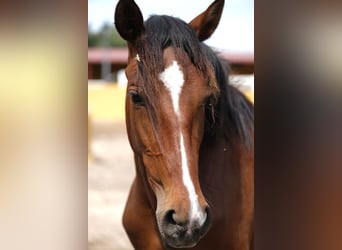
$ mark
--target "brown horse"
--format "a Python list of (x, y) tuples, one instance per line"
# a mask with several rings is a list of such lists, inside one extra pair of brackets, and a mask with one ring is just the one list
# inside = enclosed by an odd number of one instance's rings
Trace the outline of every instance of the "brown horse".
[(176, 248), (211, 249), (231, 249), (240, 250), (253, 248), (254, 194), (254, 117), (253, 105), (235, 88), (228, 83), (228, 65), (217, 57), (215, 53), (202, 42), (211, 35), (218, 25), (224, 4), (223, 0), (214, 1), (207, 9), (188, 24), (179, 19), (168, 16), (152, 16), (144, 23), (141, 11), (133, 0), (120, 0), (116, 8), (115, 17), (115, 24), (119, 33), (128, 43), (129, 57), (126, 73), (128, 81), (126, 104), (126, 123), (129, 140), (134, 153), (136, 168), (136, 176), (133, 182), (123, 216), (123, 225), (135, 249), (148, 249), (152, 250)]

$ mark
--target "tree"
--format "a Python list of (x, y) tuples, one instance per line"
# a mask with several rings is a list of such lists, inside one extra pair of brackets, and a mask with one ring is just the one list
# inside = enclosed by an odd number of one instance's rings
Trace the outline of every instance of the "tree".
[(88, 24), (88, 47), (126, 47), (126, 42), (121, 38), (116, 29), (114, 25), (110, 25), (106, 23), (101, 27), (102, 28), (98, 31), (92, 31)]

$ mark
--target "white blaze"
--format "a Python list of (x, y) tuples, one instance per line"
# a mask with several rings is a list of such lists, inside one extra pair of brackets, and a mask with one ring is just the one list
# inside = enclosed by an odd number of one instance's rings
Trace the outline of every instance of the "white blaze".
[(184, 82), (183, 74), (179, 66), (176, 61), (172, 61), (174, 62), (168, 67), (160, 74), (160, 78), (161, 80), (168, 89), (170, 92), (173, 105), (175, 111), (178, 117), (180, 116), (179, 103), (179, 99)]
[[(184, 83), (184, 79), (183, 74), (179, 66), (176, 61), (172, 61), (174, 62), (164, 70), (160, 75), (160, 79), (164, 84), (170, 92), (171, 97), (173, 106), (179, 122), (181, 115), (179, 105), (179, 101), (182, 89)], [(184, 143), (183, 134), (180, 130), (180, 146), (181, 158), (182, 176), (183, 182), (189, 194), (190, 204), (191, 209), (190, 216), (190, 220), (193, 218), (197, 218), (200, 220), (199, 223), (205, 223), (206, 215), (202, 213), (198, 201), (198, 197), (195, 191), (195, 189), (189, 173), (187, 157), (185, 148)]]

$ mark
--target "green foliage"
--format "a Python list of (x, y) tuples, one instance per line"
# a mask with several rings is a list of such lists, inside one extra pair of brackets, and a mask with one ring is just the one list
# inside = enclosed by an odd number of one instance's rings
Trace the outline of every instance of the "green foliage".
[(114, 26), (115, 25), (104, 24), (99, 31), (94, 32), (88, 27), (88, 47), (126, 47), (126, 43), (120, 36)]

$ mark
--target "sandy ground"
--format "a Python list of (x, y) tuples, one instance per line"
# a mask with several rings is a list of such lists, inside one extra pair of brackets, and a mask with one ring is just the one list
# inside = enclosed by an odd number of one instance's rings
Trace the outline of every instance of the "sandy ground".
[(92, 142), (91, 146), (92, 150), (93, 158), (89, 163), (88, 172), (88, 250), (124, 250), (133, 249), (125, 233), (121, 223), (121, 217), (128, 194), (131, 182), (134, 177), (134, 166), (133, 155), (128, 142), (124, 124), (122, 123), (97, 123), (93, 125)]

